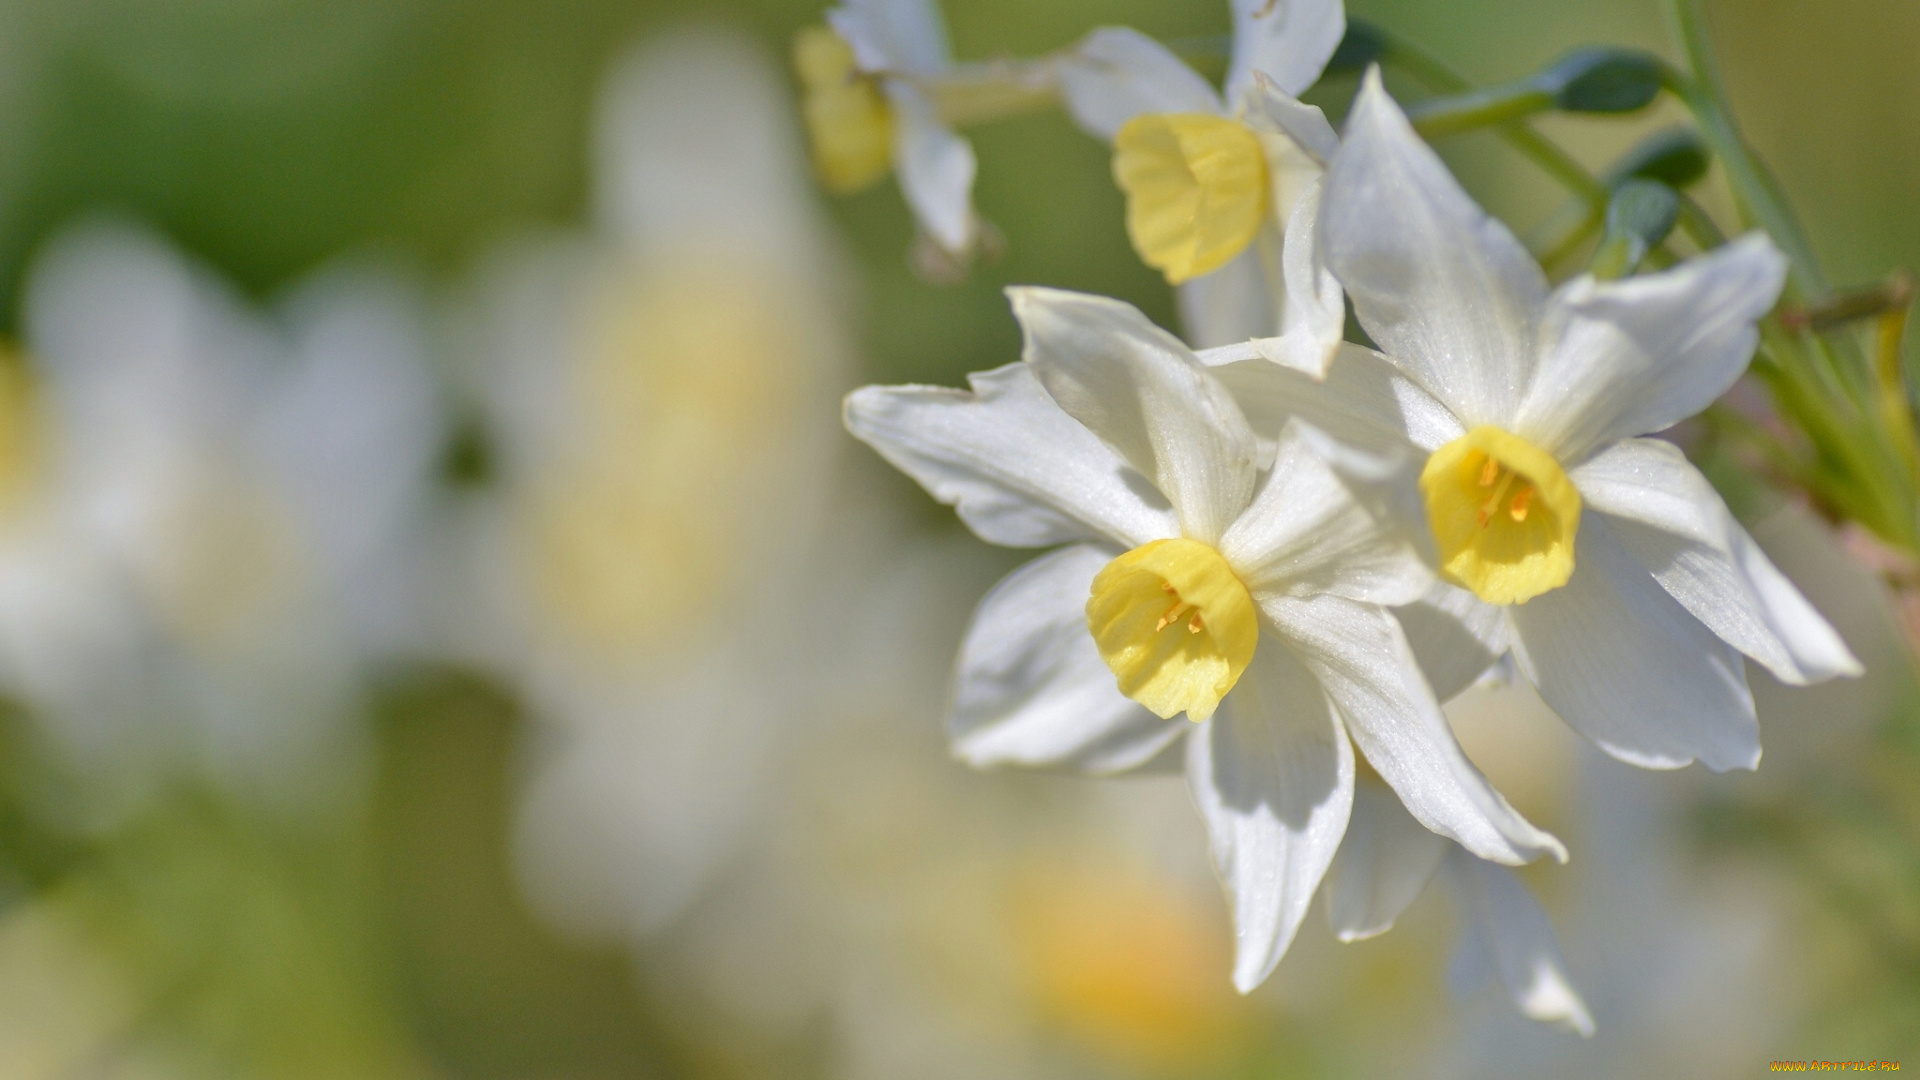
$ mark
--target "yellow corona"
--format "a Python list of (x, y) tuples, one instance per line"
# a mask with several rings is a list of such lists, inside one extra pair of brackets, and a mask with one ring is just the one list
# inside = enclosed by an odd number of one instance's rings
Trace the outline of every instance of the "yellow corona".
[(1184, 711), (1195, 722), (1209, 718), (1249, 664), (1258, 640), (1258, 620), (1251, 596), (1223, 557), (1208, 545), (1188, 539), (1168, 539), (1145, 544), (1114, 559), (1095, 577), (1087, 607), (1088, 625), (1102, 658), (1116, 675), (1121, 692), (1168, 720)]
[(1271, 189), (1266, 154), (1257, 136), (1246, 125), (1226, 117), (1197, 114), (1144, 114), (1126, 123), (1115, 136), (1114, 177), (1127, 196), (1126, 225), (1131, 242), (1143, 260), (1176, 285), (1220, 268), (1252, 244), (1267, 216)]
[(1490, 604), (1517, 605), (1565, 584), (1573, 572), (1575, 540), (1581, 513), (1580, 495), (1555, 458), (1520, 436), (1484, 424), (1433, 452), (1423, 470), (1420, 483), (1444, 575)]
[(854, 52), (845, 40), (825, 26), (803, 28), (794, 39), (793, 60), (804, 90), (803, 116), (817, 170), (824, 185), (837, 194), (847, 194), (861, 190), (883, 178), (891, 169), (894, 123), (891, 107), (877, 82), (856, 69)]

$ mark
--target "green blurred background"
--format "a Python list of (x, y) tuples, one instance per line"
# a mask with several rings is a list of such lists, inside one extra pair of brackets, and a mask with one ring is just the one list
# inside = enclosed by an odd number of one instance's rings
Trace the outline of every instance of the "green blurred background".
[[(0, 898), (67, 896), (137, 969), (157, 973), (126, 1028), (175, 1046), (189, 1076), (701, 1077), (835, 1075), (819, 1040), (759, 1048), (645, 973), (648, 955), (568, 945), (536, 923), (517, 898), (506, 851), (518, 716), (511, 693), (474, 671), (388, 671), (381, 684), (374, 792), (364, 812), (324, 828), (258, 817), (205, 792), (184, 791), (127, 831), (79, 839), (37, 823), (23, 795), (65, 782), (18, 737), (10, 739), (0, 817)], [(608, 63), (651, 32), (691, 21), (737, 27), (779, 58), (795, 30), (822, 18), (814, 0), (17, 0), (0, 7), (0, 293), (11, 330), (24, 270), (40, 242), (76, 215), (106, 209), (145, 219), (263, 300), (338, 253), (374, 248), (451, 285), (503, 234), (583, 220), (590, 107)], [(1920, 263), (1920, 5), (1908, 0), (1720, 0), (1707, 4), (1738, 116), (1800, 210), (1834, 280), (1863, 283)], [(1057, 115), (1037, 115), (975, 130), (979, 209), (1010, 238), (1009, 251), (954, 288), (929, 287), (908, 272), (909, 217), (891, 183), (830, 205), (857, 268), (860, 380), (947, 382), (1014, 358), (1018, 339), (999, 289), (1029, 281), (1120, 296), (1171, 324), (1169, 291), (1128, 249), (1105, 150)], [(1912, 859), (1869, 846), (1833, 867), (1821, 800), (1722, 786), (1701, 830), (1709, 853), (1756, 846), (1785, 875), (1857, 873), (1864, 882), (1814, 934), (1844, 958), (1824, 984), (1844, 1016), (1810, 1008), (1808, 1027), (1750, 1055), (1751, 1072), (1773, 1057), (1893, 1057), (1920, 1048), (1911, 917), (1859, 910), (1920, 900)], [(1421, 43), (1479, 84), (1522, 77), (1576, 45), (1613, 42), (1671, 52), (1655, 0), (1354, 0), (1348, 10)], [(1037, 55), (1111, 22), (1173, 41), (1225, 32), (1226, 4), (1188, 0), (950, 0), (947, 13), (958, 56)], [(1343, 1075), (1381, 1062), (1358, 1026), (1316, 1027), (1277, 1009), (1266, 1053), (1206, 1075)], [(1521, 231), (1559, 204), (1558, 191), (1500, 143), (1477, 136), (1447, 148), (1468, 188)], [(1434, 1036), (1436, 1019), (1391, 1004), (1442, 993), (1437, 983), (1389, 972), (1346, 989), (1389, 1003), (1362, 1016), (1401, 1030), (1388, 1041)], [(1677, 112), (1542, 125), (1594, 165)], [(1909, 775), (1896, 769), (1832, 817), (1892, 830), (1882, 846), (1913, 849), (1911, 798), (1894, 818), (1884, 803)], [(935, 534), (955, 528), (904, 480), (871, 469), (861, 477)], [(1445, 943), (1415, 928), (1409, 948), (1431, 962)], [(1314, 95), (1336, 111), (1352, 88), (1334, 79)]]
[[(652, 30), (696, 20), (742, 27), (780, 55), (795, 29), (820, 19), (823, 6), (774, 0), (656, 2), (451, 0), (90, 0), (7, 6), (0, 27), (6, 47), (0, 104), (9, 135), (0, 146), (0, 286), (13, 286), (34, 243), (78, 211), (108, 206), (142, 215), (261, 294), (347, 246), (388, 244), (450, 272), (507, 227), (576, 220), (583, 195), (587, 106), (609, 60)], [(1838, 281), (1873, 278), (1920, 255), (1920, 220), (1908, 207), (1920, 183), (1920, 72), (1913, 63), (1920, 11), (1897, 0), (1748, 0), (1708, 4), (1735, 103), (1751, 138), (1780, 174)], [(894, 195), (880, 189), (835, 207), (858, 253), (869, 293), (865, 341), (877, 375), (954, 378), (1006, 354), (1014, 333), (996, 297), (1002, 283), (1040, 281), (1123, 296), (1164, 315), (1170, 305), (1113, 227), (1120, 205), (1101, 149), (1049, 114), (978, 130), (980, 208), (1015, 241), (1008, 256), (957, 290), (929, 293), (902, 275), (907, 218)], [(1606, 42), (1672, 52), (1656, 0), (1456, 0), (1360, 0), (1349, 11), (1410, 36), (1482, 84), (1524, 76), (1578, 44)], [(957, 56), (1032, 55), (1067, 44), (1094, 24), (1129, 24), (1166, 41), (1225, 32), (1225, 4), (974, 0), (946, 12)], [(1550, 194), (1490, 148), (1471, 145), (1459, 152), (1468, 178), (1495, 208), (1524, 221)], [(1586, 129), (1640, 127), (1639, 123), (1567, 124), (1603, 148), (1620, 140)]]

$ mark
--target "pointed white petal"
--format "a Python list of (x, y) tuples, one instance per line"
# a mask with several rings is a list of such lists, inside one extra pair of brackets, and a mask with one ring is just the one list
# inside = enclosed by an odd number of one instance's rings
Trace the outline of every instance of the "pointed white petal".
[(1397, 622), (1383, 608), (1325, 595), (1311, 598), (1261, 597), (1262, 610), (1335, 702), (1353, 740), (1377, 772), (1394, 788), (1410, 813), (1424, 825), (1487, 858), (1518, 865), (1546, 853), (1565, 862), (1566, 851), (1557, 839), (1527, 822), (1493, 788), (1465, 756), (1425, 682)]
[(1125, 771), (1146, 763), (1187, 730), (1188, 720), (1163, 720), (1120, 693), (1087, 628), (1085, 609), (1094, 575), (1120, 552), (1082, 543), (1034, 559), (1002, 580), (980, 604), (961, 646), (948, 730), (955, 755), (975, 767), (1007, 765), (1065, 768), (1099, 774)]
[(976, 160), (970, 144), (940, 121), (931, 102), (917, 89), (895, 79), (887, 83), (888, 96), (895, 108), (896, 132), (894, 155), (902, 193), (921, 228), (948, 253), (962, 256), (972, 249), (977, 231), (970, 197), (976, 170)]
[(864, 71), (878, 74), (895, 73), (934, 74), (949, 66), (950, 54), (943, 22), (935, 0), (844, 0), (843, 5), (826, 13), (827, 22), (854, 48), (857, 62)]
[(1432, 582), (1431, 568), (1437, 560), (1431, 533), (1427, 526), (1418, 481), (1424, 457), (1401, 446), (1366, 450), (1334, 439), (1302, 419), (1292, 422), (1339, 477), (1352, 495), (1388, 532), (1408, 543), (1430, 569), (1425, 581)]
[(1218, 349), (1201, 355), (1202, 361), (1216, 363), (1210, 370), (1232, 392), (1254, 430), (1262, 437), (1274, 438), (1289, 419), (1298, 416), (1345, 444), (1376, 452), (1411, 446), (1430, 451), (1465, 433), (1456, 416), (1376, 352), (1350, 343), (1342, 343), (1322, 380), (1259, 358), (1218, 362), (1243, 350)]
[(1383, 89), (1376, 69), (1368, 73), (1348, 120), (1345, 140), (1334, 159), (1322, 208), (1321, 239), (1329, 266), (1348, 292), (1361, 325), (1393, 361), (1467, 423), (1509, 424), (1531, 375), (1539, 314), (1548, 294), (1545, 276), (1509, 230), (1474, 204)]
[(927, 386), (865, 387), (848, 396), (844, 411), (847, 429), (928, 490), (941, 503), (956, 506), (960, 518), (985, 541), (1014, 547), (1045, 546), (1085, 539), (1110, 540), (1128, 548), (1179, 533), (1171, 507), (1114, 452), (1055, 405), (1026, 363), (1016, 363), (969, 376), (972, 392)]
[(1500, 660), (1510, 646), (1509, 621), (1505, 609), (1484, 603), (1467, 590), (1439, 581), (1426, 595), (1414, 603), (1393, 610), (1438, 700), (1445, 702), (1467, 689)]
[(1325, 180), (1324, 176), (1315, 178), (1297, 198), (1283, 237), (1280, 336), (1254, 343), (1264, 357), (1317, 379), (1322, 379), (1342, 345), (1345, 326), (1345, 304), (1340, 285), (1326, 265), (1317, 238), (1318, 220)]
[(1832, 627), (1766, 556), (1730, 512), (1718, 493), (1676, 446), (1658, 439), (1623, 439), (1570, 473), (1590, 509), (1610, 515), (1619, 539), (1677, 601), (1725, 641), (1765, 666), (1783, 682), (1800, 686), (1864, 670)]
[(1586, 513), (1579, 528), (1575, 571), (1566, 585), (1510, 609), (1516, 659), (1545, 702), (1568, 724), (1620, 760), (1650, 768), (1677, 768), (1696, 760), (1716, 771), (1757, 767), (1760, 755), (1758, 727), (1740, 656), (1670, 596), (1614, 535), (1604, 514)]
[(1346, 25), (1342, 0), (1233, 0), (1234, 49), (1226, 84), (1228, 102), (1239, 103), (1253, 90), (1256, 71), (1267, 76), (1286, 94), (1297, 95), (1316, 82), (1344, 37)]
[(1530, 893), (1511, 871), (1456, 851), (1447, 860), (1449, 878), (1456, 887), (1475, 930), (1471, 937), (1491, 950), (1494, 967), (1519, 1010), (1527, 1017), (1591, 1037), (1595, 1029), (1590, 1013), (1567, 974), (1567, 966), (1548, 919)]
[(1123, 125), (1138, 115), (1154, 113), (1222, 113), (1222, 103), (1210, 84), (1163, 44), (1130, 28), (1104, 27), (1093, 31), (1076, 46), (1056, 59), (1055, 69), (1066, 107), (1080, 127), (1095, 136), (1110, 142)]
[(1329, 441), (1295, 420), (1288, 425), (1277, 442), (1275, 460), (1251, 506), (1223, 535), (1219, 548), (1243, 583), (1257, 598), (1266, 593), (1295, 596), (1328, 593), (1376, 604), (1407, 604), (1424, 594), (1434, 579), (1408, 529), (1362, 502), (1319, 446)]
[(1765, 235), (1758, 231), (1667, 271), (1603, 283), (1584, 275), (1564, 285), (1550, 300), (1542, 329), (1542, 356), (1513, 430), (1571, 463), (1622, 438), (1660, 431), (1700, 411), (1731, 387), (1746, 369), (1759, 339), (1756, 322), (1774, 306), (1786, 276), (1786, 260)]
[(1244, 994), (1264, 981), (1285, 953), (1342, 838), (1353, 798), (1354, 760), (1330, 702), (1313, 677), (1279, 641), (1263, 639), (1241, 681), (1188, 742), (1189, 776), (1193, 797), (1208, 828), (1215, 865), (1231, 899), (1237, 944), (1233, 983)]
[(1213, 544), (1250, 501), (1256, 478), (1257, 442), (1233, 398), (1179, 340), (1152, 324), (1136, 308), (1116, 300), (1057, 290), (1023, 287), (1008, 290), (1025, 338), (1023, 354), (1055, 401), (1153, 482), (1175, 507), (1186, 536)]
[(1362, 780), (1356, 784), (1352, 812), (1345, 839), (1325, 878), (1326, 909), (1331, 927), (1341, 942), (1359, 941), (1386, 932), (1429, 882), (1450, 842), (1413, 820), (1392, 790), (1376, 781)]
[(1196, 349), (1237, 344), (1273, 336), (1280, 328), (1277, 299), (1266, 269), (1262, 248), (1271, 244), (1272, 237), (1264, 236), (1218, 270), (1184, 282), (1175, 289), (1185, 335)]
[(1284, 91), (1263, 73), (1255, 72), (1255, 90), (1246, 102), (1246, 121), (1258, 130), (1286, 135), (1322, 169), (1330, 162), (1339, 145), (1338, 136), (1320, 108), (1300, 101)]

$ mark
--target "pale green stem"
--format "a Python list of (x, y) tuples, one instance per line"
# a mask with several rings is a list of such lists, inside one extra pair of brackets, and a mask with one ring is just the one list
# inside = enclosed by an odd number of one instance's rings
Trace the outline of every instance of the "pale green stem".
[(1044, 60), (1000, 60), (960, 65), (934, 76), (913, 76), (913, 81), (931, 98), (943, 122), (957, 128), (1049, 110), (1061, 104), (1051, 61)]
[(1486, 89), (1415, 104), (1407, 108), (1408, 117), (1422, 136), (1430, 140), (1495, 126), (1504, 126), (1551, 108), (1555, 102), (1551, 94), (1522, 86), (1506, 86)]
[[(1536, 132), (1523, 121), (1516, 120), (1497, 125), (1494, 130), (1513, 147), (1569, 189), (1604, 210), (1608, 190), (1572, 156)], [(1402, 38), (1383, 34), (1387, 44), (1382, 58), (1401, 68), (1433, 92), (1449, 95), (1472, 94), (1473, 88), (1467, 80), (1453, 71), (1442, 61)]]
[(1698, 0), (1668, 0), (1669, 11), (1691, 75), (1678, 78), (1673, 88), (1697, 118), (1704, 136), (1719, 158), (1744, 218), (1768, 232), (1792, 262), (1792, 281), (1801, 297), (1821, 296), (1827, 289), (1808, 239), (1772, 179), (1744, 141), (1727, 106), (1724, 85), (1706, 34)]
[(1913, 278), (1901, 274), (1891, 285), (1894, 303), (1877, 321), (1876, 333), (1875, 366), (1878, 388), (1877, 403), (1884, 423), (1893, 435), (1911, 480), (1920, 480), (1920, 436), (1915, 432), (1913, 411), (1906, 384), (1903, 358), (1901, 348), (1914, 291)]

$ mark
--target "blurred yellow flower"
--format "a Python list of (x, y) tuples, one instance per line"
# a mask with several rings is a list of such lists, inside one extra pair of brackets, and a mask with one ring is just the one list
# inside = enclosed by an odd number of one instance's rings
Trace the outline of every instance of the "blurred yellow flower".
[(852, 47), (829, 27), (807, 27), (797, 34), (793, 43), (794, 63), (804, 90), (802, 109), (816, 168), (824, 184), (835, 194), (849, 194), (863, 189), (882, 179), (891, 169), (894, 133), (893, 112), (876, 79), (858, 72)]
[(536, 479), (522, 506), (529, 574), (547, 615), (580, 647), (614, 665), (630, 662), (638, 650), (661, 656), (698, 645), (754, 579), (737, 571), (767, 540), (751, 526), (755, 510), (781, 501), (783, 449), (804, 443), (805, 370), (784, 330), (800, 321), (797, 296), (775, 268), (743, 252), (691, 251), (659, 254), (619, 272), (591, 297), (584, 351), (571, 375), (581, 406), (553, 468)]
[(1231, 1057), (1241, 1047), (1253, 1015), (1243, 999), (1231, 992), (1219, 975), (1233, 962), (1228, 930), (1216, 907), (1165, 883), (1164, 875), (1124, 863), (1069, 862), (1029, 867), (1011, 882), (1011, 922), (1030, 982), (1029, 990), (1041, 1015), (1098, 1057), (1156, 1074), (1190, 1075)]

